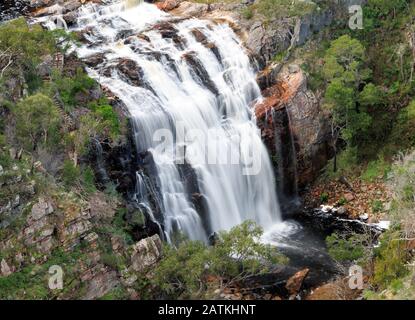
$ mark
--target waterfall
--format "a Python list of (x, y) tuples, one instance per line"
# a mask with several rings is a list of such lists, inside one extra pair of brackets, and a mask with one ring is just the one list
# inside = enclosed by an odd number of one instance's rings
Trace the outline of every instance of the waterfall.
[[(81, 58), (86, 60), (99, 54), (101, 62), (88, 70), (89, 74), (119, 97), (128, 108), (131, 114), (137, 153), (150, 152), (154, 160), (159, 190), (161, 195), (160, 205), (163, 215), (161, 223), (168, 239), (180, 231), (190, 238), (206, 241), (210, 232), (228, 229), (248, 219), (253, 220), (267, 228), (280, 221), (280, 212), (277, 198), (273, 171), (269, 157), (257, 128), (253, 111), (255, 104), (262, 99), (249, 59), (239, 39), (228, 25), (197, 19), (179, 19), (157, 9), (154, 5), (131, 0), (127, 1), (108, 1), (104, 6), (90, 3), (81, 7), (78, 12), (77, 23), (69, 29), (82, 33), (87, 43), (76, 50)], [(195, 207), (183, 180), (180, 169), (183, 164), (190, 165), (196, 176), (199, 191), (204, 200), (206, 217), (202, 217)], [(143, 206), (149, 207), (142, 172), (137, 172), (137, 198)]]

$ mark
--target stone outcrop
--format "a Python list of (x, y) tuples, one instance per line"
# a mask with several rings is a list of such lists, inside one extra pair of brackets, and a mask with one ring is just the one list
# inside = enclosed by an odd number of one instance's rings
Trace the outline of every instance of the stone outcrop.
[[(255, 111), (263, 138), (272, 154), (287, 156), (285, 164), (280, 161), (278, 165), (283, 167), (281, 171), (288, 177), (285, 182), (293, 185), (297, 183), (302, 187), (313, 180), (325, 164), (330, 155), (327, 139), (327, 129), (324, 116), (321, 112), (319, 102), (314, 93), (307, 89), (306, 76), (297, 65), (291, 65), (283, 69), (277, 76), (268, 77), (266, 81), (274, 84), (263, 92), (265, 97), (264, 101), (255, 107)], [(295, 153), (295, 159), (289, 159), (291, 151)], [(291, 185), (289, 193), (294, 191), (295, 187)], [(295, 168), (291, 167), (294, 161)]]
[(309, 268), (306, 268), (296, 273), (291, 277), (288, 280), (285, 286), (291, 298), (294, 298), (299, 292), (303, 284), (304, 280), (307, 276), (309, 272)]
[(131, 257), (132, 269), (138, 272), (144, 271), (155, 264), (161, 257), (162, 249), (162, 244), (160, 239), (158, 235), (153, 235), (153, 236), (142, 240), (132, 246), (132, 252)]

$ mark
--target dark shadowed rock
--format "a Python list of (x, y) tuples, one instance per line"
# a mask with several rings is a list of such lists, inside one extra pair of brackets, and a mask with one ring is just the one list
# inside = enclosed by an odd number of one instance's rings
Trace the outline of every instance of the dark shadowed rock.
[(183, 55), (183, 57), (189, 66), (191, 70), (192, 75), (194, 79), (205, 87), (209, 89), (213, 94), (217, 95), (220, 93), (219, 92), (214, 83), (210, 78), (208, 73), (201, 62), (199, 60), (195, 55), (191, 53), (188, 53)]

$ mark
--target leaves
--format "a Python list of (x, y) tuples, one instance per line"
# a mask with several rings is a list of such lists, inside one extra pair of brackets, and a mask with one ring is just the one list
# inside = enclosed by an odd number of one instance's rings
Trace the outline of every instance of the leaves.
[(279, 254), (276, 249), (259, 241), (263, 231), (261, 227), (250, 221), (247, 221), (227, 232), (220, 232), (218, 241), (215, 246), (209, 247), (199, 241), (184, 241), (177, 249), (170, 246), (166, 246), (163, 259), (155, 270), (154, 282), (165, 293), (173, 297), (200, 297), (206, 290), (205, 280), (209, 275), (225, 280), (229, 284), (239, 281), (248, 276), (265, 272), (274, 263), (285, 263), (286, 259)]

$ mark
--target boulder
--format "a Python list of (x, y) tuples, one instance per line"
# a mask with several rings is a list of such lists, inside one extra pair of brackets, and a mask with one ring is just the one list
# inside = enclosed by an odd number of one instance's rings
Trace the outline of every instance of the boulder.
[(160, 10), (167, 11), (173, 10), (175, 8), (179, 5), (179, 2), (176, 0), (163, 0), (165, 1), (161, 1), (157, 3), (156, 4), (156, 5)]
[(31, 211), (31, 216), (30, 216), (32, 220), (39, 220), (45, 216), (49, 214), (53, 213), (54, 210), (52, 204), (44, 199), (45, 198), (39, 198), (38, 203), (34, 204)]
[(147, 270), (151, 266), (155, 264), (160, 258), (162, 253), (162, 244), (160, 239), (158, 235), (153, 235), (153, 236), (143, 239), (134, 245), (132, 246), (132, 250), (131, 261), (133, 270), (140, 272)]
[(186, 1), (184, 1), (180, 3), (180, 4), (173, 12), (178, 15), (182, 17), (197, 17), (201, 16), (209, 11), (209, 5), (207, 4), (201, 3), (197, 3)]
[(309, 268), (306, 268), (296, 273), (290, 278), (288, 280), (285, 286), (287, 290), (291, 297), (296, 296), (299, 292), (303, 283), (309, 272)]
[(6, 259), (2, 259), (0, 265), (0, 275), (3, 276), (7, 276), (11, 274), (12, 274), (12, 270), (11, 269), (5, 260)]

